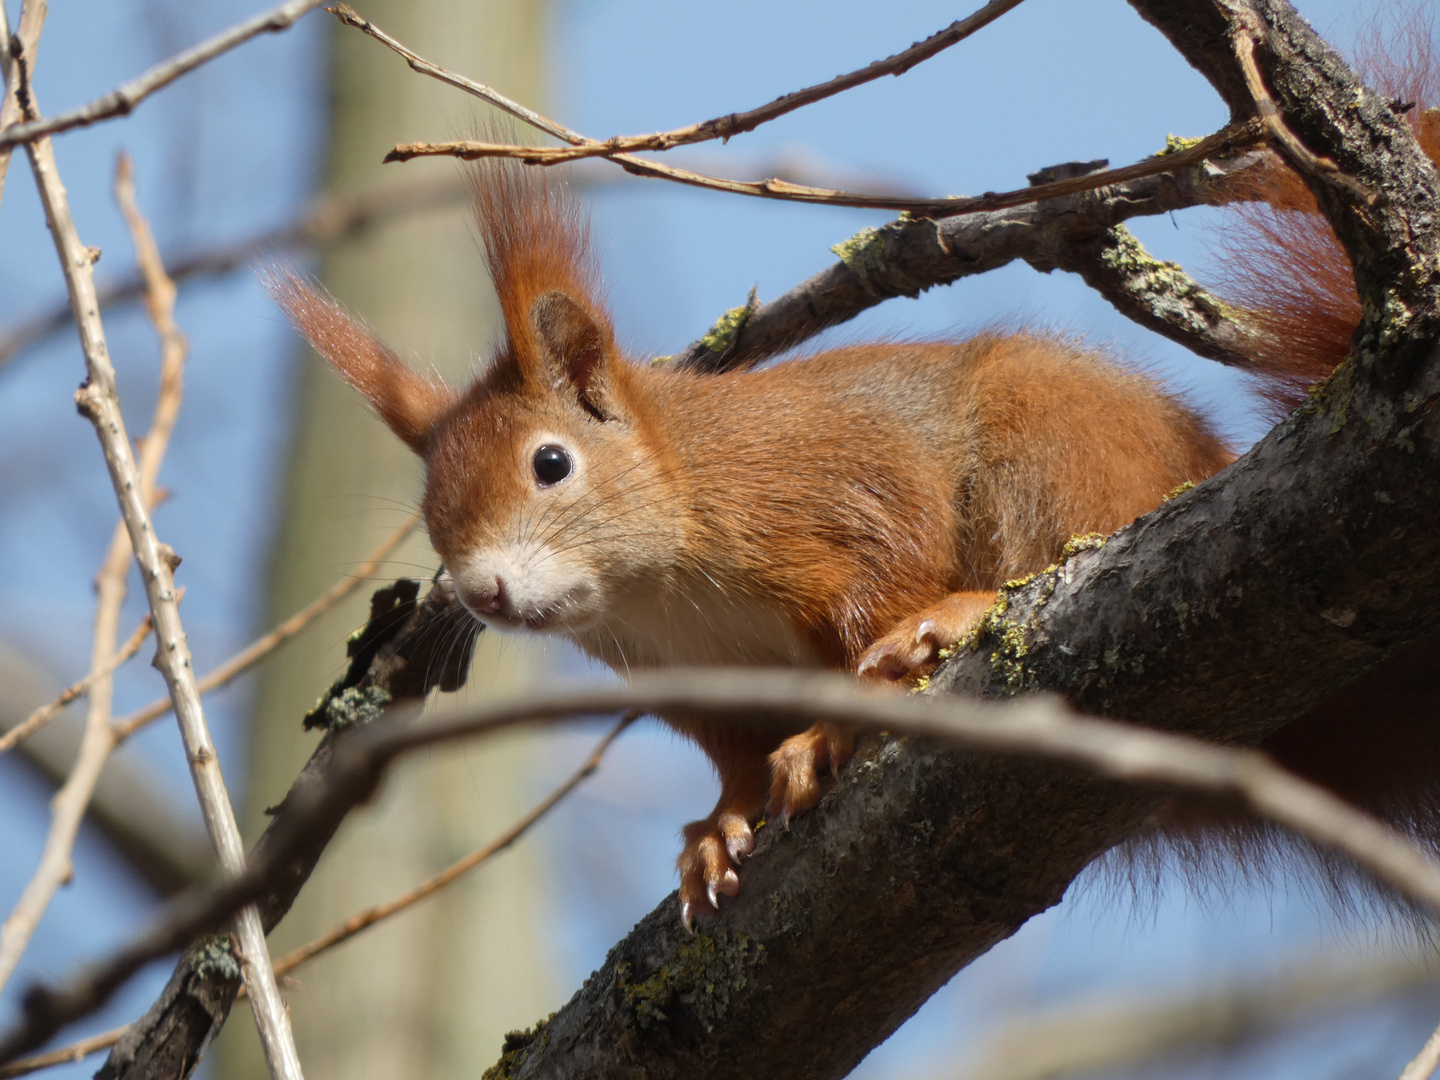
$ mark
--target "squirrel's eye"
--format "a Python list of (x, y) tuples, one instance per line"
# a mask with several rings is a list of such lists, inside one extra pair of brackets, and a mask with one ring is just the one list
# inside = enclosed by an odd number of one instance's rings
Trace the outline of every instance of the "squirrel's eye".
[(572, 461), (565, 449), (557, 445), (547, 444), (537, 449), (533, 461), (533, 470), (537, 480), (543, 486), (551, 486), (566, 478), (572, 470)]

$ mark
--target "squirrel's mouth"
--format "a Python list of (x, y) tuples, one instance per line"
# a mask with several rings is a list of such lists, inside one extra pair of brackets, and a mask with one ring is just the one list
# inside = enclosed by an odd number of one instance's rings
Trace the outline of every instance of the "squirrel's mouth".
[(583, 622), (593, 605), (594, 588), (583, 574), (571, 571), (544, 558), (547, 552), (526, 550), (513, 551), (503, 550), (457, 561), (460, 570), (451, 569), (457, 597), (476, 619), (498, 631), (573, 632), (577, 620)]
[(529, 604), (521, 606), (506, 605), (498, 611), (475, 612), (471, 607), (471, 613), (476, 619), (501, 632), (520, 630), (541, 633), (569, 632), (575, 629), (574, 623), (578, 617), (583, 617), (576, 596), (567, 595), (560, 599), (544, 605)]

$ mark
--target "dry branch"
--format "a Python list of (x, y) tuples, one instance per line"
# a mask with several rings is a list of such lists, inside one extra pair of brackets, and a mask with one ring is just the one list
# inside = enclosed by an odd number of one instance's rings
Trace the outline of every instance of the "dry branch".
[[(127, 588), (132, 552), (124, 521), (117, 524), (95, 583), (97, 594), (85, 730), (73, 769), (52, 802), (52, 821), (38, 867), (0, 931), (0, 989), (6, 984), (57, 889), (73, 875), (71, 855), (78, 831), (108, 755), (117, 743), (110, 725), (118, 623)], [(162, 343), (160, 390), (136, 471), (141, 505), (148, 507), (154, 501), (156, 481), (178, 413), (182, 391), (181, 376), (187, 347), (172, 319), (174, 288), (164, 274), (148, 227), (135, 206), (130, 161), (122, 155), (116, 166), (115, 194), (132, 232), (140, 265), (147, 281), (147, 302)]]
[(14, 1077), (25, 1075), (58, 1065), (75, 1062), (114, 1045), (128, 1029), (128, 1025), (106, 1031), (49, 1052), (22, 1059), (0, 1066), (0, 1080), (10, 1080)]
[[(220, 688), (247, 671), (304, 628), (373, 575), (383, 561), (420, 521), (418, 511), (382, 542), (352, 574), (338, 582), (322, 595), (200, 678), (196, 686), (201, 695)], [(168, 697), (155, 701), (114, 722), (112, 726), (117, 743), (126, 740), (138, 730), (171, 710), (173, 704)]]
[[(727, 140), (802, 107), (888, 75), (898, 76), (973, 34), (1018, 5), (1022, 0), (991, 0), (984, 7), (901, 52), (820, 84), (790, 92), (760, 107), (663, 132), (634, 136), (616, 136), (603, 140), (584, 139), (568, 149), (546, 151), (546, 164), (641, 151), (664, 151), (675, 147), (717, 139)], [(374, 29), (343, 5), (337, 5), (333, 12), (347, 23), (373, 33)], [(540, 127), (555, 135), (558, 131)], [(390, 41), (376, 33), (378, 40)]]
[(1241, 67), (1247, 89), (1261, 122), (1269, 133), (1271, 141), (1297, 169), (1330, 183), (1345, 187), (1367, 205), (1373, 205), (1377, 197), (1369, 188), (1342, 172), (1332, 159), (1312, 153), (1296, 136), (1285, 123), (1276, 104), (1266, 88), (1255, 59), (1255, 37), (1247, 30), (1235, 35), (1234, 43), (1235, 53)]
[[(970, 197), (920, 198), (860, 193), (802, 185), (775, 178), (753, 181), (740, 181), (712, 176), (621, 153), (593, 155), (617, 162), (634, 175), (669, 180), (691, 186), (756, 197), (855, 208), (896, 211), (940, 219), (958, 215), (977, 214), (1075, 194), (1196, 165), (1211, 157), (1228, 155), (1263, 140), (1261, 125), (1247, 121), (1221, 130), (1174, 154), (1156, 156), (1130, 166), (1010, 191)], [(467, 140), (449, 142), (401, 144), (385, 156), (386, 161), (406, 161), (416, 157), (445, 156), (468, 160), (495, 157), (511, 158), (533, 165), (553, 165), (569, 160), (564, 150)]]
[[(234, 242), (167, 254), (163, 260), (175, 282), (198, 276), (220, 276), (288, 250), (325, 246), (344, 241), (388, 221), (440, 207), (464, 204), (469, 198), (469, 180), (458, 174), (428, 176), (410, 175), (402, 181), (381, 184), (348, 193), (318, 196), (291, 222)], [(0, 332), (0, 369), (37, 340), (68, 326), (73, 320), (68, 302), (63, 299), (38, 313), (18, 320)], [(822, 179), (833, 173), (834, 169), (805, 155), (786, 151), (746, 166), (757, 171), (793, 172)], [(102, 308), (133, 300), (143, 295), (144, 282), (137, 273), (97, 283), (97, 295)], [(596, 162), (589, 168), (578, 165), (567, 181), (580, 188), (590, 188), (628, 179)], [(879, 176), (868, 182), (883, 189), (905, 191), (902, 185)]]
[[(853, 193), (800, 185), (777, 179), (747, 182), (722, 179), (620, 152), (586, 154), (612, 160), (634, 175), (670, 180), (684, 184), (745, 195), (843, 206), (904, 211), (938, 217), (960, 214), (976, 214), (1074, 194), (1197, 165), (1212, 157), (1228, 155), (1263, 140), (1265, 128), (1257, 121), (1246, 121), (1217, 132), (1185, 149), (1107, 172), (1066, 179), (1005, 193), (941, 199), (921, 199)], [(574, 147), (604, 146), (599, 141), (587, 138), (479, 83), (429, 62), (342, 3), (326, 8), (346, 25), (359, 29), (401, 55), (414, 70), (465, 91)], [(555, 164), (568, 160), (568, 151), (463, 140), (437, 144), (419, 143), (400, 146), (387, 155), (385, 161), (403, 161), (418, 156), (450, 156), (466, 159), (494, 156), (513, 157), (534, 165)]]
[(1436, 1028), (1414, 1059), (1409, 1062), (1401, 1074), (1399, 1080), (1429, 1080), (1440, 1066), (1440, 1028)]
[[(76, 395), (77, 405), (96, 430), (147, 595), (157, 641), (156, 663), (170, 691), (206, 824), (223, 870), (238, 873), (244, 864), (244, 851), (203, 713), (178, 607), (173, 575), (176, 555), (155, 536), (142, 483), (126, 432), (94, 290), (92, 267), (94, 254), (79, 240), (48, 137), (25, 144), (69, 290), (87, 368), (87, 380)], [(235, 919), (244, 955), (241, 962), (272, 1076), (279, 1080), (298, 1080), (302, 1076), (289, 1028), (288, 1016), (274, 983), (258, 914), (247, 907)], [(103, 737), (112, 739), (107, 722)]]
[(269, 12), (249, 19), (153, 67), (142, 75), (80, 108), (63, 115), (0, 127), (0, 154), (14, 147), (43, 137), (94, 124), (114, 117), (127, 115), (145, 98), (213, 59), (261, 34), (286, 30), (299, 18), (325, 0), (290, 0)]
[[(348, 195), (327, 195), (314, 200), (294, 221), (235, 242), (197, 251), (166, 256), (165, 261), (172, 279), (178, 282), (191, 277), (224, 275), (274, 253), (301, 247), (323, 245), (350, 237), (391, 218), (463, 201), (469, 196), (464, 177), (416, 177), (404, 183), (380, 185)], [(72, 323), (72, 313), (67, 301), (14, 324), (0, 336), (0, 368), (33, 342)], [(97, 296), (102, 309), (143, 296), (145, 280), (137, 274), (98, 285)]]
[[(162, 780), (143, 754), (110, 754), (86, 809), (86, 823), (93, 826), (158, 897), (171, 897), (190, 887), (212, 880), (216, 869), (213, 848), (200, 823), (185, 813), (180, 801), (184, 796)], [(60, 716), (18, 748), (26, 763), (57, 789), (68, 778), (83, 736), (84, 716)]]

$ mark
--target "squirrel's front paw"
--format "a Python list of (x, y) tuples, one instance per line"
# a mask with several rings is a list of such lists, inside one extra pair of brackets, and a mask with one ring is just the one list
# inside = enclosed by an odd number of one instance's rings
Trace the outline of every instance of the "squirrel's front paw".
[(856, 670), (859, 677), (891, 681), (927, 674), (937, 666), (941, 649), (952, 645), (964, 638), (978, 625), (995, 598), (991, 593), (962, 592), (949, 595), (939, 603), (905, 619), (871, 645), (862, 656)]
[(691, 823), (684, 828), (685, 843), (677, 863), (680, 879), (681, 918), (686, 929), (692, 931), (695, 913), (708, 903), (710, 908), (718, 910), (718, 899), (721, 894), (733, 897), (738, 894), (739, 882), (735, 867), (739, 859), (754, 849), (754, 836), (749, 823), (741, 814), (720, 813), (705, 820)]
[(849, 730), (821, 721), (802, 733), (787, 738), (769, 757), (772, 779), (769, 807), (769, 814), (785, 819), (795, 812), (811, 808), (820, 800), (823, 773), (837, 774), (853, 753), (853, 737)]

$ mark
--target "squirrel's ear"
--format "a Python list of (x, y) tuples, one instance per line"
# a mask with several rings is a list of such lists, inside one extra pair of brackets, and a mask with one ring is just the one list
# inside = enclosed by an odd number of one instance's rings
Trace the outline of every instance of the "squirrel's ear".
[(579, 302), (565, 292), (554, 290), (540, 295), (530, 306), (530, 320), (540, 352), (551, 367), (571, 383), (583, 407), (599, 420), (608, 419), (599, 404), (600, 392), (599, 380), (603, 372), (607, 342), (606, 328)]
[(424, 455), (436, 420), (455, 402), (454, 392), (438, 381), (422, 377), (397, 356), (371, 330), (345, 311), (333, 297), (292, 273), (280, 269), (264, 276), (266, 290), (310, 344), (343, 378), (362, 393), (390, 429), (416, 453)]

